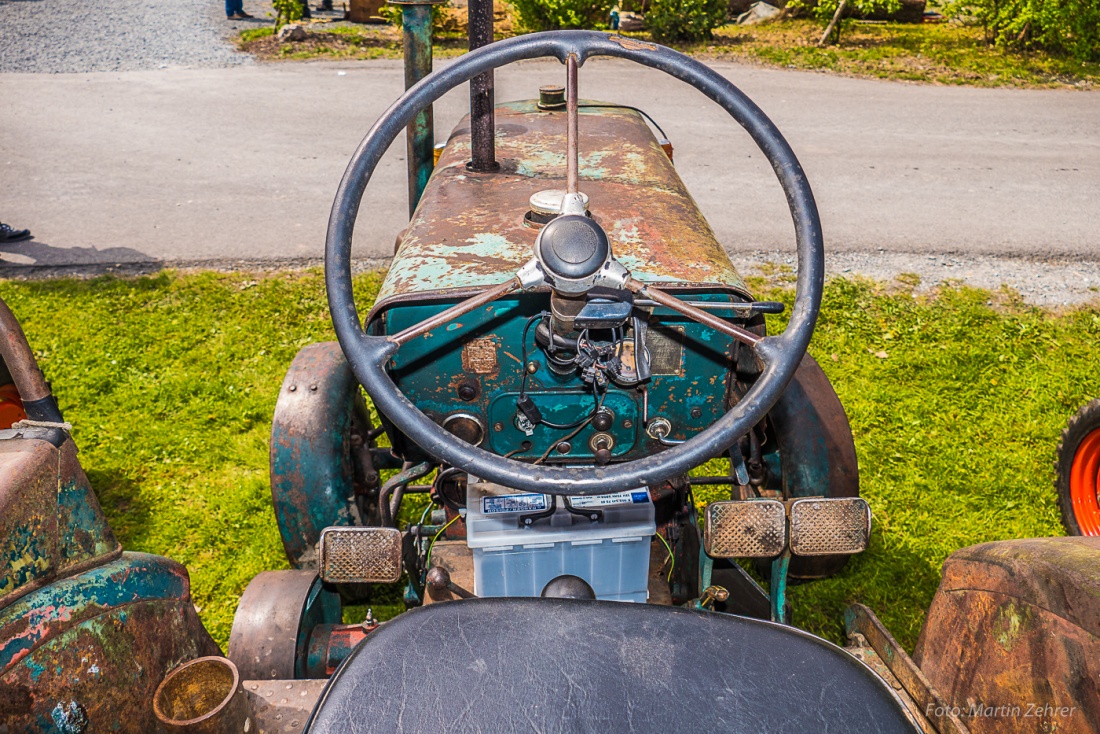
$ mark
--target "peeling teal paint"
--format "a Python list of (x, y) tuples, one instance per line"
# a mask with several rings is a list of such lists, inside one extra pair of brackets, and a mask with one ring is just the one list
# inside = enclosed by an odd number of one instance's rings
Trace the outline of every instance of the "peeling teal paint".
[[(461, 122), (452, 135), (397, 252), (376, 303), (382, 304), (396, 295), (436, 293), (496, 285), (509, 279), (531, 258), (538, 229), (522, 224), (530, 196), (540, 190), (564, 187), (565, 153), (565, 117), (559, 113), (539, 112), (531, 101), (497, 105), (497, 153), (503, 172), (496, 174), (470, 174), (464, 166), (470, 155), (468, 122)], [(581, 188), (592, 197), (591, 211), (608, 233), (616, 257), (641, 281), (722, 287), (747, 296), (747, 286), (733, 266), (661, 148), (640, 116), (629, 109), (582, 109), (580, 165)]]
[(81, 477), (62, 482), (58, 492), (58, 512), (61, 562), (63, 566), (109, 553), (117, 547), (117, 541), (100, 509), (92, 491), (81, 472)]
[[(187, 576), (181, 565), (162, 557), (138, 553), (125, 553), (121, 558), (76, 576), (60, 580), (25, 596), (0, 611), (0, 671), (4, 670), (61, 629), (74, 621), (96, 617), (106, 610), (152, 599), (187, 599), (189, 595)], [(120, 619), (126, 619), (124, 610)]]

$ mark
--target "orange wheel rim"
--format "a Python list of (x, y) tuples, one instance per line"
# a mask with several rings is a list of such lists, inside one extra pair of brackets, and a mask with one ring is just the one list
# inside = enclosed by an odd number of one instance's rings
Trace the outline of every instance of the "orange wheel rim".
[(1098, 495), (1100, 468), (1100, 428), (1088, 434), (1079, 445), (1074, 456), (1070, 474), (1070, 490), (1073, 513), (1082, 535), (1089, 536), (1100, 536), (1100, 501)]

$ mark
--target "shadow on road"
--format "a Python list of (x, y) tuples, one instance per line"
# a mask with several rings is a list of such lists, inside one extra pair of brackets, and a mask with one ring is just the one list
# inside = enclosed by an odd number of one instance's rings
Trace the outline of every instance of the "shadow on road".
[(33, 239), (20, 242), (0, 242), (0, 277), (62, 277), (66, 275), (81, 275), (114, 273), (119, 274), (149, 274), (161, 271), (163, 263), (160, 259), (133, 249), (121, 247), (104, 249), (75, 247), (59, 248)]

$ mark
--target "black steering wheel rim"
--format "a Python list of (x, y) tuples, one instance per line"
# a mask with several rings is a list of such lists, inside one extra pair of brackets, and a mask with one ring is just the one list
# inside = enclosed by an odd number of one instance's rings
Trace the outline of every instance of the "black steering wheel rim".
[[(328, 223), (325, 265), (327, 295), (337, 337), (353, 371), (378, 408), (406, 436), (433, 457), (480, 478), (522, 491), (571, 496), (601, 494), (652, 485), (681, 474), (721, 454), (763, 418), (784, 391), (807, 350), (820, 307), (824, 278), (824, 253), (820, 221), (813, 195), (799, 161), (775, 125), (744, 93), (722, 76), (694, 59), (662, 46), (594, 31), (555, 31), (521, 36), (487, 45), (464, 56), (410, 88), (373, 125), (351, 159), (339, 187)], [(352, 295), (351, 248), (355, 221), (365, 188), (385, 151), (418, 112), (452, 89), (477, 75), (520, 60), (553, 57), (564, 63), (573, 54), (579, 64), (596, 55), (627, 59), (664, 72), (690, 85), (720, 105), (747, 131), (770, 162), (785, 193), (795, 226), (798, 265), (795, 301), (787, 328), (781, 335), (765, 338), (754, 347), (765, 369), (744, 397), (718, 421), (682, 444), (640, 460), (602, 466), (576, 467), (538, 465), (507, 459), (461, 441), (423, 414), (399, 391), (384, 367), (399, 347), (384, 336), (369, 336), (364, 329)]]

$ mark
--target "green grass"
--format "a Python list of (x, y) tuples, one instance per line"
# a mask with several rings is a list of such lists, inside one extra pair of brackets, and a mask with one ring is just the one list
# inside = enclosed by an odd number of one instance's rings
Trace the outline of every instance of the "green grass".
[[(718, 29), (710, 42), (674, 44), (679, 50), (704, 58), (734, 59), (776, 67), (823, 71), (856, 76), (952, 85), (1035, 87), (1087, 87), (1100, 83), (1100, 64), (1044, 53), (1019, 53), (987, 45), (981, 27), (950, 23), (901, 24), (845, 22), (840, 45), (819, 48), (816, 44), (823, 26), (811, 20), (783, 20), (748, 26), (729, 25)], [(279, 44), (268, 28), (241, 32), (240, 48), (270, 60), (401, 58), (400, 30), (392, 26), (337, 23), (311, 25), (314, 37), (304, 42)], [(465, 37), (450, 31), (436, 40), (435, 55), (442, 58), (458, 56), (465, 50)], [(649, 33), (629, 33), (633, 37), (649, 40)], [(506, 26), (503, 35), (498, 28), (498, 38), (512, 34), (510, 26)]]
[[(238, 595), (257, 571), (286, 567), (271, 507), (267, 474), (267, 441), (274, 404), (286, 368), (302, 345), (332, 338), (321, 274), (309, 272), (263, 277), (235, 274), (161, 275), (130, 280), (4, 282), (2, 295), (18, 316), (73, 428), (80, 456), (113, 526), (127, 548), (169, 555), (188, 565), (201, 618), (219, 642), (225, 644)], [(906, 646), (912, 648), (945, 556), (962, 546), (990, 540), (1061, 533), (1052, 484), (1052, 459), (1062, 425), (1081, 403), (1100, 392), (1094, 349), (1100, 337), (1100, 308), (1084, 308), (1059, 314), (1021, 305), (1011, 294), (947, 288), (933, 297), (915, 297), (908, 286), (837, 280), (830, 282), (812, 350), (834, 382), (851, 419), (860, 460), (863, 493), (873, 507), (876, 524), (871, 548), (836, 578), (792, 590), (796, 624), (839, 641), (843, 606), (857, 600), (871, 605)], [(379, 288), (380, 273), (357, 277), (358, 301), (364, 309)], [(788, 289), (759, 282), (759, 296), (791, 301)]]
[(821, 25), (810, 20), (789, 20), (749, 26), (727, 26), (718, 30), (712, 42), (693, 45), (682, 49), (697, 55), (748, 60), (786, 68), (828, 71), (851, 75), (943, 84), (983, 86), (1054, 87), (1071, 85), (1090, 86), (1100, 82), (1100, 63), (1079, 61), (1068, 57), (1039, 53), (1024, 54), (986, 45), (981, 27), (949, 23), (904, 24), (900, 23), (846, 23), (840, 44), (821, 48), (816, 45), (822, 31)]

